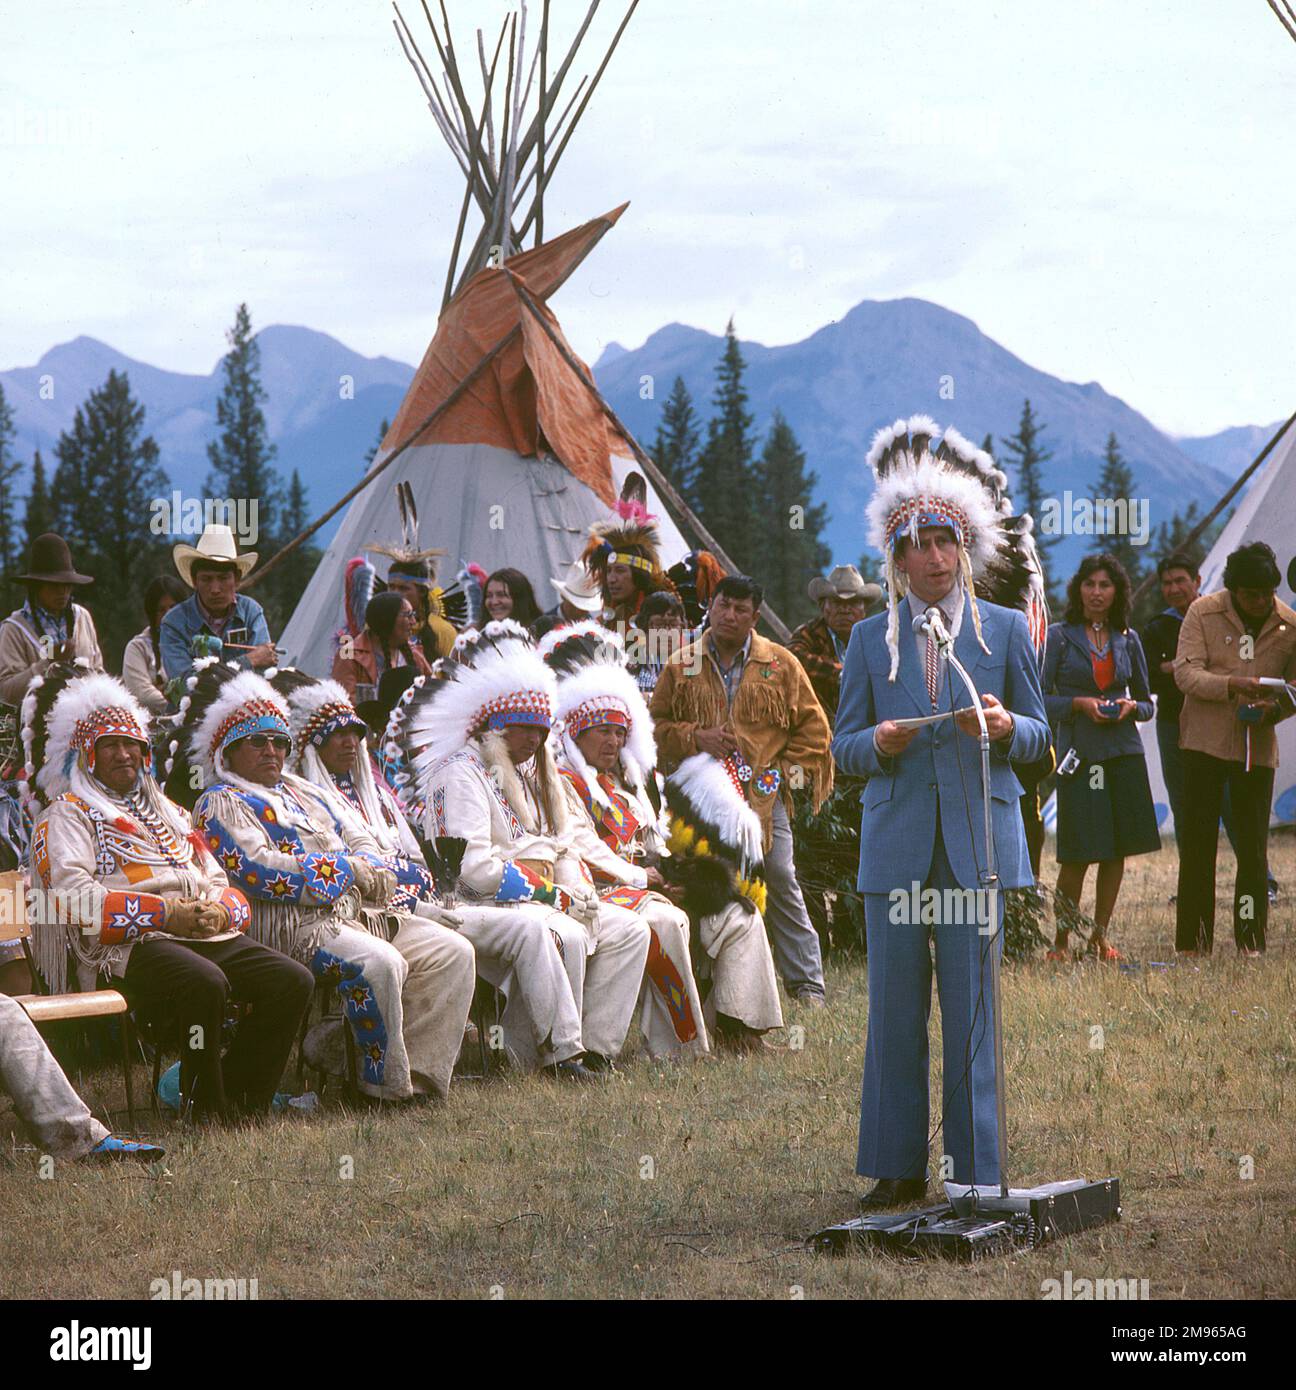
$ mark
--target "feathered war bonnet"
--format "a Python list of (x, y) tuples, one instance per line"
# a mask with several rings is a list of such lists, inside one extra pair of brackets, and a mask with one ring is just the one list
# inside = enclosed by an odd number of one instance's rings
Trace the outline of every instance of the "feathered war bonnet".
[(455, 645), (453, 658), (436, 662), (431, 677), (418, 677), (393, 708), (384, 737), (384, 758), (395, 769), (396, 790), (409, 806), (426, 800), (428, 780), (438, 765), (466, 746), (470, 739), (514, 725), (528, 724), (549, 730), (557, 697), (557, 682), (526, 629), (516, 622), (505, 620), (488, 624), (480, 632), (463, 634)]
[(79, 663), (55, 664), (31, 683), (21, 705), (21, 724), (27, 797), (36, 808), (43, 808), (65, 792), (73, 791), (88, 800), (97, 800), (83, 774), (94, 775), (96, 741), (106, 737), (126, 737), (144, 745), (144, 770), (152, 772), (148, 714), (119, 680)]
[(752, 772), (738, 753), (722, 761), (700, 752), (685, 759), (666, 781), (666, 800), (668, 811), (668, 850), (684, 867), (718, 859), (734, 876), (733, 890), (763, 914), (768, 900), (763, 868), (763, 832), (759, 818), (749, 803), (743, 782)]
[(282, 668), (270, 681), (271, 687), (285, 700), (288, 711), (288, 729), (293, 746), (291, 755), (294, 767), (301, 765), (308, 748), (318, 750), (334, 732), (354, 728), (363, 740), (368, 729), (343, 687), (337, 681), (318, 679), (294, 668)]
[(974, 447), (955, 430), (949, 427), (934, 452), (930, 443), (940, 429), (928, 416), (916, 415), (877, 431), (866, 459), (877, 483), (866, 513), (869, 542), (883, 552), (889, 604), (887, 643), (891, 658), (889, 680), (896, 680), (899, 664), (899, 604), (908, 587), (895, 562), (898, 543), (906, 539), (916, 544), (920, 528), (948, 527), (955, 537), (961, 571), (978, 642), (987, 654), (975, 592), (976, 584), (994, 561), (1002, 540), (997, 500), (1007, 482), (988, 454)]
[(662, 569), (660, 561), (660, 534), (656, 524), (657, 518), (648, 512), (646, 485), (641, 475), (632, 472), (627, 478), (612, 517), (591, 527), (588, 540), (580, 559), (599, 584), (605, 603), (609, 602), (607, 586), (607, 571), (610, 564), (624, 564), (636, 573), (636, 588), (642, 592), (661, 590), (676, 593), (675, 587)]
[[(186, 692), (179, 705), (180, 722), (176, 737), (172, 740), (167, 764), (168, 792), (190, 806), (201, 789), (221, 781), (243, 786), (231, 773), (224, 760), (224, 751), (237, 741), (254, 733), (278, 733), (290, 738), (289, 711), (285, 701), (263, 674), (209, 657), (194, 663), (194, 673), (186, 680)], [(200, 773), (196, 788), (191, 772)]]
[(345, 824), (357, 818), (355, 809), (338, 789), (319, 751), (332, 734), (353, 728), (362, 740), (350, 772), (353, 786), (364, 810), (365, 827), (387, 853), (400, 850), (399, 835), (390, 832), (385, 824), (365, 739), (368, 728), (354, 707), (344, 687), (330, 679), (318, 679), (291, 667), (279, 670), (270, 683), (287, 703), (292, 746), (290, 770), (315, 786)]
[(538, 644), (541, 653), (557, 678), (556, 720), (561, 722), (561, 743), (568, 765), (586, 782), (593, 800), (604, 807), (608, 801), (595, 773), (581, 753), (576, 739), (589, 728), (612, 724), (626, 729), (626, 740), (620, 758), (625, 783), (636, 798), (646, 797), (657, 759), (650, 712), (635, 679), (629, 674), (624, 648), (618, 636), (595, 622), (582, 622), (553, 630)]

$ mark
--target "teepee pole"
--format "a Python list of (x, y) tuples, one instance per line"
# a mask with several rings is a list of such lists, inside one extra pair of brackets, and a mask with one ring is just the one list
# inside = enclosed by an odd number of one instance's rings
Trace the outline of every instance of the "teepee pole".
[[(622, 422), (582, 365), (545, 318), (525, 284), (517, 274), (505, 267), (519, 300), (540, 326), (552, 344), (588, 391), (608, 420), (630, 447), (636, 459), (663, 498), (673, 506), (677, 515), (726, 570), (734, 575), (741, 572)], [(763, 603), (760, 614), (784, 644), (790, 639), (790, 631), (776, 612)]]
[[(543, 0), (540, 48), (540, 94), (539, 125), (536, 166), (541, 187), (543, 183), (545, 160), (544, 124), (549, 104), (547, 85), (547, 50), (549, 23), (550, 0)], [(536, 209), (536, 229), (534, 245), (539, 246), (543, 240), (543, 204), (542, 199)]]
[[(1185, 551), (1194, 544), (1262, 464), (1282, 437), (1296, 422), (1296, 413), (1292, 413), (1257, 456), (1226, 492), (1212, 509), (1188, 534), (1176, 548)], [(1131, 611), (1138, 600), (1157, 578), (1155, 569), (1140, 584), (1130, 599), (1129, 607)]]
[(537, 182), (536, 199), (522, 225), (520, 235), (524, 238), (534, 220), (537, 207), (541, 205), (548, 184), (556, 171), (570, 138), (612, 57), (624, 31), (637, 8), (639, 0), (631, 0), (629, 7), (608, 48), (583, 100), (578, 108), (566, 133), (553, 154), (549, 169), (542, 182)]

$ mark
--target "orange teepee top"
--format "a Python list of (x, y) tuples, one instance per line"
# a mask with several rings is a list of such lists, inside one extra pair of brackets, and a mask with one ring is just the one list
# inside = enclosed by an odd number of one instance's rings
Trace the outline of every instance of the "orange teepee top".
[[(384, 453), (407, 441), (503, 337), (513, 332), (513, 337), (450, 407), (418, 436), (417, 443), (481, 443), (507, 449), (524, 456), (550, 452), (612, 508), (617, 497), (610, 461), (612, 451), (629, 451), (594, 399), (519, 298), (510, 275), (491, 267), (474, 275), (444, 309), (438, 327), (382, 445)], [(519, 253), (504, 263), (525, 285), (558, 338), (571, 350), (546, 302), (629, 205), (625, 204), (533, 249)]]

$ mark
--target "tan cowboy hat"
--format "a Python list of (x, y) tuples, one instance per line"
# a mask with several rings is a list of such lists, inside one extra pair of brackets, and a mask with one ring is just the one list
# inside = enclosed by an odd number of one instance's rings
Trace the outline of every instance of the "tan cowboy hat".
[(842, 599), (861, 598), (870, 603), (880, 600), (884, 595), (880, 584), (864, 581), (857, 568), (851, 565), (842, 565), (834, 568), (826, 579), (819, 577), (813, 579), (808, 588), (809, 598), (818, 603), (831, 595)]
[(12, 576), (15, 580), (28, 582), (58, 584), (83, 585), (93, 583), (93, 578), (75, 571), (67, 542), (60, 536), (54, 533), (46, 533), (39, 536), (31, 543), (28, 572)]
[(597, 581), (588, 571), (581, 560), (571, 563), (564, 579), (551, 579), (551, 583), (563, 599), (582, 612), (594, 614), (602, 608), (603, 602)]
[(239, 579), (245, 577), (257, 563), (257, 552), (248, 552), (241, 556), (237, 554), (235, 540), (230, 527), (222, 524), (210, 524), (205, 527), (196, 548), (180, 542), (173, 547), (173, 556), (180, 578), (192, 588), (192, 567), (197, 559), (235, 567)]

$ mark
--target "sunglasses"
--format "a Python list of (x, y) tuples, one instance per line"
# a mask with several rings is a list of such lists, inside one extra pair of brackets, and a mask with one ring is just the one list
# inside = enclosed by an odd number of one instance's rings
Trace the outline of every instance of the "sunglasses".
[(245, 742), (254, 749), (260, 751), (269, 745), (286, 754), (291, 746), (291, 738), (281, 734), (272, 734), (258, 733), (246, 737)]

